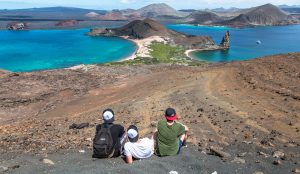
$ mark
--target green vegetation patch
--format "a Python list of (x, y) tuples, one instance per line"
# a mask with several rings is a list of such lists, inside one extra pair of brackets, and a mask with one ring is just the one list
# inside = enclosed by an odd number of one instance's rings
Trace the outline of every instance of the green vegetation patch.
[(200, 66), (206, 64), (206, 63), (201, 61), (195, 60), (190, 58), (185, 55), (185, 50), (184, 48), (179, 46), (161, 43), (157, 42), (153, 42), (149, 47), (149, 52), (151, 57), (138, 57), (133, 60), (128, 60), (120, 62), (117, 62), (107, 63), (107, 65), (127, 65), (148, 64), (157, 64), (161, 63), (174, 64), (178, 64), (190, 66)]
[(149, 46), (150, 52), (151, 57), (156, 58), (159, 62), (164, 63), (172, 63), (177, 60), (184, 58), (186, 58), (185, 51), (185, 49), (178, 46), (172, 46), (168, 44), (166, 44), (154, 42), (154, 43)]

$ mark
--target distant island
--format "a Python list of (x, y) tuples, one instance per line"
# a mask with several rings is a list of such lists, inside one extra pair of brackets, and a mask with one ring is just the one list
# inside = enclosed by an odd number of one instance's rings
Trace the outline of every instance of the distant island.
[[(182, 48), (186, 52), (186, 56), (180, 58), (181, 60), (185, 57), (189, 57), (189, 52), (197, 50), (209, 50), (228, 49), (230, 46), (230, 35), (228, 31), (225, 34), (220, 45), (217, 45), (210, 36), (198, 36), (188, 35), (181, 33), (168, 29), (163, 25), (158, 22), (148, 18), (144, 20), (136, 20), (129, 23), (128, 24), (118, 28), (96, 28), (92, 29), (87, 35), (92, 36), (115, 36), (122, 37), (126, 39), (130, 39), (138, 45), (138, 49), (135, 55), (129, 59), (149, 57), (147, 54), (152, 43), (161, 43)], [(176, 62), (177, 60), (171, 61)]]
[(189, 9), (177, 10), (164, 3), (157, 4), (151, 4), (139, 9), (119, 9), (110, 11), (64, 7), (35, 8), (29, 9), (5, 10), (0, 10), (0, 29), (4, 29), (9, 28), (8, 24), (14, 23), (15, 24), (22, 25), (26, 24), (26, 29), (41, 29), (64, 28), (79, 28), (97, 26), (104, 26), (109, 23), (115, 23), (120, 26), (135, 20), (142, 20), (150, 18), (160, 22), (164, 24), (169, 23), (180, 24), (206, 25), (213, 26), (247, 27), (264, 26), (272, 26), (296, 24), (300, 24), (300, 10), (299, 6), (277, 6), (270, 4), (245, 9), (233, 8), (226, 9), (222, 8), (198, 10), (194, 9)]

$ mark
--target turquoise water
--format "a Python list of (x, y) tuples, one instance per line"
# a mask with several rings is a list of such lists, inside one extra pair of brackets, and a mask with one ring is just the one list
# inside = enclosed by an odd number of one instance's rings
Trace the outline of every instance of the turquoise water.
[[(300, 52), (300, 25), (281, 26), (271, 27), (262, 27), (239, 29), (223, 27), (192, 26), (190, 25), (168, 25), (168, 28), (184, 33), (192, 35), (208, 35), (212, 37), (216, 43), (216, 45), (220, 43), (223, 36), (228, 29), (231, 35), (231, 48), (227, 50), (192, 52), (193, 57), (212, 62), (223, 62), (243, 60), (269, 55), (284, 53), (295, 52)], [(256, 43), (257, 39), (261, 41), (261, 45)]]
[[(79, 64), (89, 64), (110, 62), (119, 60), (132, 54), (136, 50), (136, 45), (129, 41), (115, 37), (90, 37), (85, 35), (89, 29), (80, 29), (78, 30), (43, 30), (21, 31), (0, 31), (0, 69), (4, 69), (17, 72), (70, 67)], [(217, 44), (219, 44), (225, 32), (229, 30), (231, 34), (231, 49), (224, 51), (210, 51), (194, 52), (193, 56), (202, 60), (214, 62), (221, 62), (242, 60), (275, 54), (293, 52), (300, 52), (300, 25), (296, 25), (273, 27), (263, 27), (239, 29), (220, 27), (194, 26), (188, 25), (168, 25), (168, 28), (191, 35), (208, 35), (212, 37)], [(260, 40), (263, 44), (256, 44), (256, 40)]]
[(77, 30), (43, 30), (21, 31), (0, 31), (0, 69), (4, 69), (12, 71), (28, 71), (48, 69), (61, 68), (69, 67), (80, 64), (85, 64), (102, 63), (116, 61), (129, 56), (135, 51), (136, 45), (130, 41), (115, 37), (90, 37), (84, 35), (90, 30), (86, 29), (81, 29)]

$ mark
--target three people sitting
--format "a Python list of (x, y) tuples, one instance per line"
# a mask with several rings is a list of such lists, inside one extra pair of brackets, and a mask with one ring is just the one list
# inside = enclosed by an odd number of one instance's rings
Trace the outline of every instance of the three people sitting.
[(113, 124), (114, 120), (114, 113), (111, 109), (107, 109), (103, 111), (102, 116), (104, 123), (96, 126), (96, 132), (95, 137), (93, 141), (93, 158), (108, 158), (120, 156), (122, 153), (126, 158), (126, 162), (132, 164), (134, 159), (142, 159), (151, 157), (154, 152), (160, 156), (170, 156), (175, 155), (179, 153), (181, 148), (185, 143), (187, 138), (188, 127), (176, 121), (178, 117), (174, 108), (168, 108), (165, 112), (165, 116), (166, 120), (159, 121), (157, 126), (157, 130), (151, 138), (145, 138), (139, 139), (139, 132), (137, 127), (133, 125), (130, 125), (127, 130), (127, 136), (128, 142), (125, 143), (126, 135), (125, 131), (123, 126), (117, 124)]

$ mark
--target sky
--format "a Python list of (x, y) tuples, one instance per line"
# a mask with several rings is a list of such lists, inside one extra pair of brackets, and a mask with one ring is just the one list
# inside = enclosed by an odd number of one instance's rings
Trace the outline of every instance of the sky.
[(284, 4), (291, 5), (300, 5), (300, 0), (0, 0), (0, 9), (18, 9), (22, 8), (45, 7), (60, 6), (75, 7), (95, 9), (101, 9), (105, 10), (130, 8), (137, 9), (152, 3), (165, 3), (171, 6), (176, 9), (194, 9), (217, 8), (221, 7), (228, 8), (232, 7), (245, 8), (252, 7), (262, 5), (267, 3), (271, 3), (275, 5), (280, 5)]

